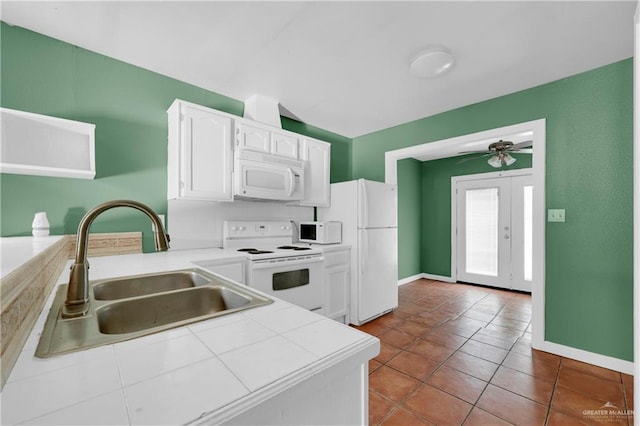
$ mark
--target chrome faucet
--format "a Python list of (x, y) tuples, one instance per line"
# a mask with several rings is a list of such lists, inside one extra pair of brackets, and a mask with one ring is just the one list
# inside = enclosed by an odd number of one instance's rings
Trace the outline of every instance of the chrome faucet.
[(87, 250), (89, 229), (94, 219), (105, 211), (115, 207), (130, 207), (142, 211), (150, 218), (154, 226), (156, 251), (166, 251), (169, 247), (169, 236), (165, 231), (161, 221), (157, 214), (147, 206), (139, 202), (128, 200), (113, 200), (98, 205), (84, 215), (79, 224), (77, 234), (75, 261), (71, 268), (66, 300), (62, 310), (62, 318), (73, 318), (86, 315), (89, 310), (89, 297), (88, 274), (89, 264), (87, 258)]

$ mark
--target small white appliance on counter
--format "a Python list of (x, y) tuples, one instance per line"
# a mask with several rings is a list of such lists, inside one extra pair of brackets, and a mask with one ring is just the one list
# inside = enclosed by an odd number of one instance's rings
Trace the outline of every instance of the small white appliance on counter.
[(331, 184), (331, 206), (317, 209), (319, 221), (342, 221), (342, 243), (351, 244), (351, 290), (350, 313), (351, 323), (361, 325), (398, 307), (397, 271), (397, 185), (393, 185), (361, 179), (350, 181)]
[(334, 244), (341, 243), (342, 233), (342, 226), (341, 222), (335, 221), (321, 222), (316, 221), (312, 222), (299, 222), (299, 236), (298, 240), (305, 243), (320, 244)]
[(304, 199), (304, 162), (294, 159), (284, 158), (245, 149), (237, 149), (235, 155), (234, 180), (234, 194), (236, 199), (240, 199), (292, 201)]
[(310, 310), (322, 314), (324, 302), (324, 258), (322, 250), (309, 247), (292, 244), (293, 228), (291, 221), (266, 220), (262, 221), (246, 220), (228, 220), (223, 223), (223, 248), (246, 253), (248, 258), (247, 281), (248, 286)]

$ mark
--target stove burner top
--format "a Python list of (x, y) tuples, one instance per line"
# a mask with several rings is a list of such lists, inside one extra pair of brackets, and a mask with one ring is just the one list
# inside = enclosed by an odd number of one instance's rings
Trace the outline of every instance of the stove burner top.
[(273, 251), (263, 250), (259, 250), (255, 248), (242, 248), (237, 250), (237, 251), (242, 252), (246, 252), (250, 254), (266, 254), (273, 253)]
[(284, 245), (286, 246), (281, 246), (276, 248), (281, 249), (286, 249), (298, 251), (307, 250), (311, 250), (311, 248), (307, 247), (288, 246)]

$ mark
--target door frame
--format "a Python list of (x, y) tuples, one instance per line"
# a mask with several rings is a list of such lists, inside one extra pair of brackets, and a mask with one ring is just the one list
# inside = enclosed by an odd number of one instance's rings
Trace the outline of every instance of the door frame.
[[(491, 179), (500, 178), (505, 178), (519, 176), (533, 176), (533, 172), (532, 168), (523, 168), (525, 169), (508, 170), (502, 171), (481, 173), (466, 175), (452, 176), (451, 179), (451, 250), (451, 278), (453, 282), (457, 282), (457, 235), (456, 231), (457, 221), (457, 206), (456, 185), (460, 182), (475, 180)], [(533, 281), (532, 283), (532, 295), (533, 293)]]
[(545, 344), (545, 210), (546, 206), (545, 197), (546, 187), (545, 183), (546, 135), (546, 118), (531, 121), (426, 143), (391, 151), (385, 152), (385, 183), (397, 184), (397, 161), (408, 158), (415, 158), (421, 161), (457, 156), (460, 151), (468, 151), (475, 143), (475, 147), (486, 147), (486, 140), (497, 140), (509, 135), (530, 132), (533, 142), (532, 165), (531, 169), (534, 187), (543, 189), (534, 191), (533, 200), (533, 262), (532, 297), (532, 346), (537, 349), (545, 349), (550, 352), (555, 352)]

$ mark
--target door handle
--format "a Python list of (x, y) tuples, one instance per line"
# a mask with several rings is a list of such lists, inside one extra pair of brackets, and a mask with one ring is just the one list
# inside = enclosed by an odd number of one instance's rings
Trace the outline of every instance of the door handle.
[(368, 254), (367, 230), (362, 230), (362, 250), (361, 271), (361, 275), (364, 275), (365, 268), (367, 260)]

